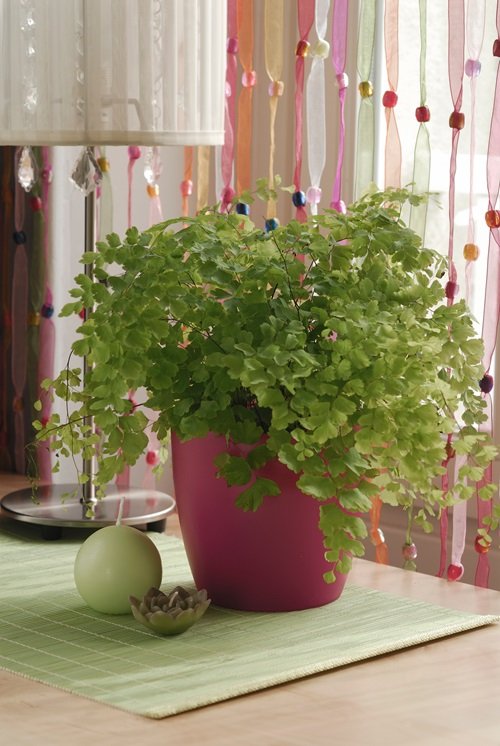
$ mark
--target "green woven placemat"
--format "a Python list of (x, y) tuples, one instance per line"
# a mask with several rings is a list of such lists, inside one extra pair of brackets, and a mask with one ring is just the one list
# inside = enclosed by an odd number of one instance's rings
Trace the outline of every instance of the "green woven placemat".
[[(90, 610), (73, 587), (73, 563), (80, 544), (71, 539), (52, 542), (29, 540), (0, 531), (0, 565), (3, 577), (0, 586), (0, 666), (10, 671), (128, 711), (153, 718), (161, 718), (295, 679), (491, 623), (499, 618), (468, 614), (349, 585), (338, 601), (318, 609), (278, 614), (238, 612), (211, 606), (201, 620), (187, 632), (177, 637), (158, 637), (127, 616), (107, 616)], [(161, 535), (151, 535), (161, 552), (164, 569), (163, 590), (192, 583), (181, 541)]]

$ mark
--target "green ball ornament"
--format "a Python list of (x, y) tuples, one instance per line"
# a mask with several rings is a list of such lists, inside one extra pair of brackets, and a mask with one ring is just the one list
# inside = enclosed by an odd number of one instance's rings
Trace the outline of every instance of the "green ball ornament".
[(118, 524), (100, 529), (88, 537), (79, 549), (74, 566), (74, 577), (77, 590), (85, 602), (96, 611), (109, 614), (120, 614), (131, 613), (129, 598), (131, 595), (141, 598), (152, 587), (160, 587), (162, 578), (162, 563), (158, 549), (146, 534), (130, 526)]

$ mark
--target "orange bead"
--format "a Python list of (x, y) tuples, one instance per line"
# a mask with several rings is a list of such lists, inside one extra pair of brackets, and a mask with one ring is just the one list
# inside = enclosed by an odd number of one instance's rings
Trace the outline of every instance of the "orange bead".
[(148, 184), (147, 187), (147, 193), (151, 198), (158, 197), (160, 192), (159, 185), (157, 184)]
[(468, 261), (474, 261), (478, 259), (479, 253), (479, 247), (475, 244), (471, 243), (467, 243), (464, 245), (463, 254), (464, 258)]

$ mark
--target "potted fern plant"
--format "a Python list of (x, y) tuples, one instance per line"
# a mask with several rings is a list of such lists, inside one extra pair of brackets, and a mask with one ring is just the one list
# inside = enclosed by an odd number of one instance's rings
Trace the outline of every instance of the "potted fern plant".
[[(352, 556), (362, 556), (366, 517), (375, 496), (414, 514), (414, 521), (428, 530), (430, 518), (456, 501), (469, 499), (496, 451), (480, 427), (486, 418), (480, 385), (482, 345), (463, 300), (451, 304), (445, 294), (446, 260), (434, 251), (421, 246), (420, 238), (401, 221), (402, 205), (413, 198), (405, 189), (371, 193), (340, 214), (330, 210), (303, 223), (293, 222), (267, 232), (253, 226), (248, 217), (209, 210), (195, 217), (167, 221), (141, 234), (132, 227), (123, 240), (112, 234), (81, 261), (94, 263), (94, 280), (81, 273), (63, 314), (79, 313), (84, 306), (93, 309), (72, 347), (73, 357), (87, 355), (92, 368), (83, 382), (80, 368), (67, 367), (48, 387), (74, 407), (68, 420), (35, 425), (56, 454), (95, 453), (98, 466), (96, 481), (101, 491), (128, 464), (134, 464), (146, 448), (148, 417), (126, 394), (131, 389), (143, 391), (139, 404), (155, 414), (154, 428), (162, 442), (172, 436), (174, 485), (181, 527), (196, 584), (207, 589), (215, 604), (275, 611), (323, 604), (340, 596)], [(445, 493), (435, 484), (455, 452), (469, 455), (456, 483)], [(88, 414), (93, 416), (99, 435), (88, 430)], [(486, 485), (480, 495), (490, 499), (493, 487)]]

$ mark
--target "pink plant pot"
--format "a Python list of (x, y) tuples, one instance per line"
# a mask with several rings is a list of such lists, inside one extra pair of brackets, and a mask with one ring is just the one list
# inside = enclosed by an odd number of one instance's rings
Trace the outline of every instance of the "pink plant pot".
[(206, 588), (214, 604), (229, 608), (256, 611), (287, 611), (316, 607), (335, 601), (342, 593), (347, 577), (339, 572), (334, 583), (326, 583), (322, 574), (332, 569), (324, 557), (322, 534), (319, 528), (319, 503), (296, 488), (297, 476), (277, 461), (267, 464), (258, 474), (277, 481), (281, 489), (281, 495), (266, 498), (256, 512), (245, 512), (235, 506), (235, 500), (243, 487), (227, 487), (224, 479), (216, 477), (215, 457), (226, 449), (233, 455), (241, 455), (245, 446), (226, 446), (225, 438), (214, 435), (182, 442), (174, 435), (172, 439), (172, 455), (175, 495), (183, 538), (194, 581), (199, 589)]

